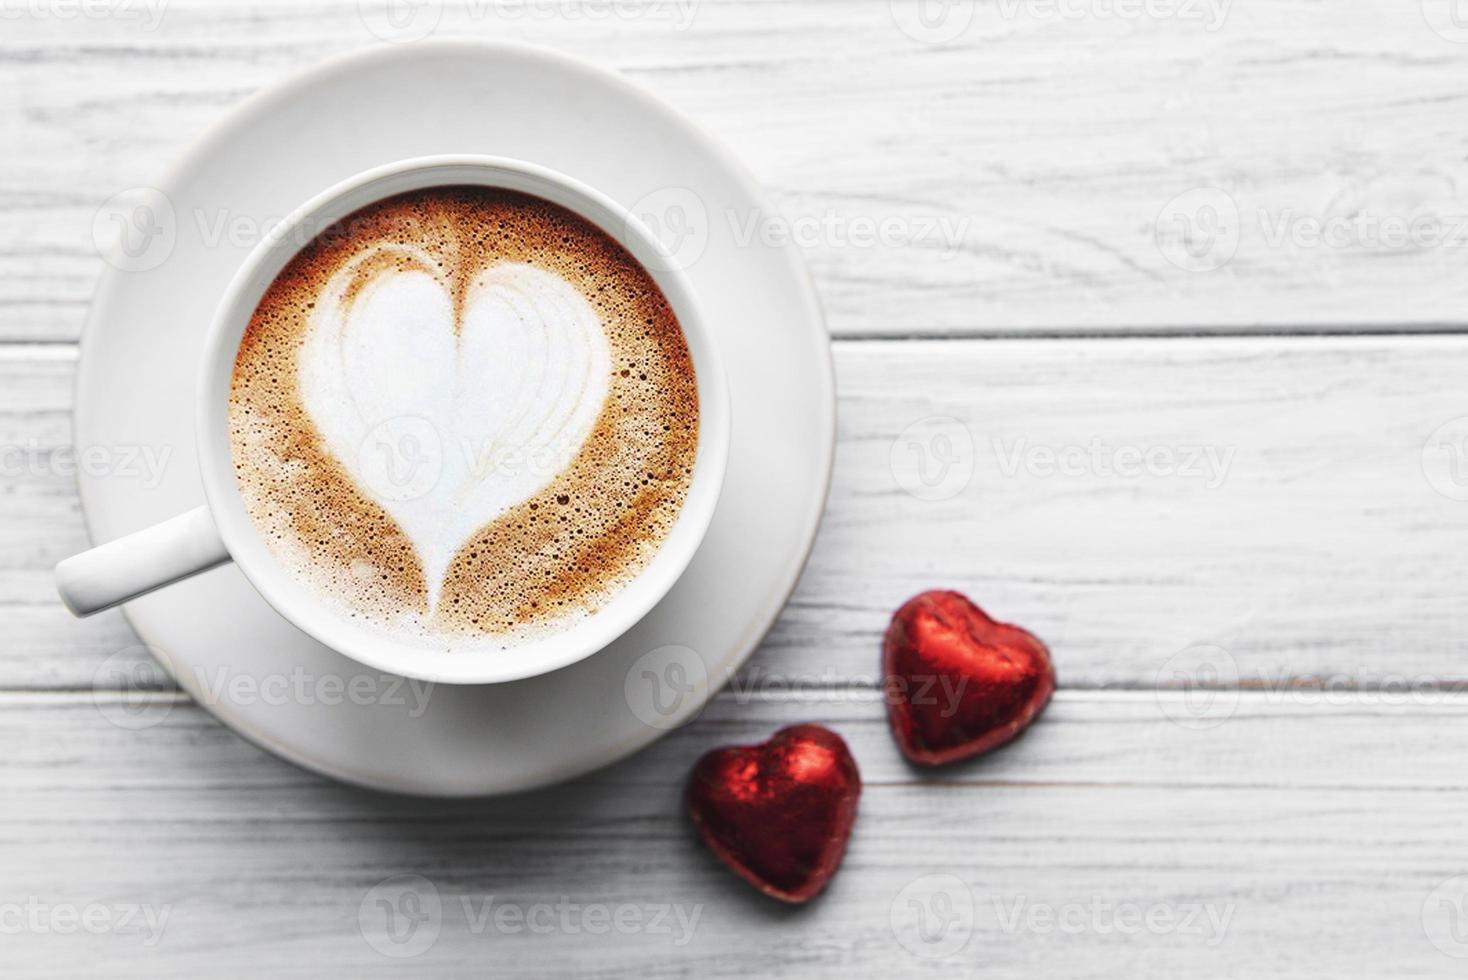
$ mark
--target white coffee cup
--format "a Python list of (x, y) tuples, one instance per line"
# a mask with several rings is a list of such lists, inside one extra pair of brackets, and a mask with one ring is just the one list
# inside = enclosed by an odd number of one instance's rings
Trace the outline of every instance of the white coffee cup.
[[(249, 256), (225, 293), (209, 330), (198, 388), (197, 438), (199, 462), (207, 505), (65, 560), (56, 569), (58, 589), (66, 606), (76, 615), (88, 616), (233, 560), (277, 613), (325, 645), (375, 669), (442, 683), (480, 684), (512, 681), (556, 670), (596, 653), (636, 623), (668, 592), (690, 562), (711, 521), (723, 481), (730, 444), (730, 402), (724, 373), (706, 320), (700, 315), (689, 281), (654, 235), (626, 210), (606, 196), (562, 174), (526, 162), (486, 156), (436, 156), (408, 160), (367, 171), (332, 187), (283, 220)], [(259, 301), (280, 272), (315, 234), (366, 206), (401, 193), (448, 185), (474, 185), (521, 192), (549, 200), (592, 222), (629, 251), (643, 265), (665, 295), (685, 335), (694, 366), (699, 402), (699, 440), (693, 475), (679, 517), (646, 568), (595, 613), (557, 633), (505, 650), (467, 651), (405, 643), (344, 616), (299, 582), (274, 558), (247, 512), (235, 479), (228, 429), (228, 408), (233, 368), (240, 341)]]

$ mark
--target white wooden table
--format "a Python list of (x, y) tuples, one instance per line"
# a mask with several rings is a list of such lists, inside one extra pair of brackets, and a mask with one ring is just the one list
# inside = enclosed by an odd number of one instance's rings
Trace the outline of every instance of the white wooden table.
[[(792, 603), (738, 684), (696, 721), (630, 761), (571, 785), (511, 799), (445, 804), (378, 796), (311, 777), (248, 745), (166, 686), (141, 695), (159, 723), (132, 732), (112, 722), (139, 694), (93, 688), (102, 664), (145, 658), (118, 613), (75, 623), (53, 597), (50, 567), (85, 543), (66, 447), (76, 341), (101, 263), (92, 243), (92, 215), (115, 192), (154, 181), (197, 133), (253, 91), (332, 54), (375, 43), (354, 0), (169, 0), (160, 23), (138, 2), (0, 1), (0, 607), (0, 972), (7, 976), (527, 976), (974, 975), (988, 977), (1460, 977), (1468, 963), (1468, 655), (1468, 502), (1458, 480), (1468, 364), (1468, 27), (1468, 4), (1433, 0), (957, 0), (923, 22), (884, 0), (699, 0), (695, 7), (566, 0), (447, 1), (438, 34), (528, 38), (622, 69), (730, 143), (808, 238), (807, 254), (835, 333), (841, 416), (833, 496), (813, 558)], [(900, 600), (932, 586), (957, 587), (1051, 643), (1063, 688), (1033, 733), (990, 759), (928, 775), (905, 767), (888, 738), (874, 687), (879, 633)], [(852, 743), (867, 783), (852, 849), (826, 897), (803, 911), (776, 907), (734, 880), (691, 840), (677, 801), (687, 766), (706, 748), (808, 720), (831, 724)], [(382, 955), (358, 922), (381, 881), (407, 873), (431, 881), (440, 899), (435, 942), (408, 961)], [(959, 471), (939, 493), (914, 493), (905, 430), (956, 435)], [(884, 222), (894, 233), (874, 244), (859, 229)]]

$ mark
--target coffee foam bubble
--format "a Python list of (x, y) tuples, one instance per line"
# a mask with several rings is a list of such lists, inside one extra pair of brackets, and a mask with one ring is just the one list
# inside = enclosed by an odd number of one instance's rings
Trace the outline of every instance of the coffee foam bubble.
[(236, 358), (230, 408), (232, 451), (246, 508), (280, 562), (342, 612), (401, 638), (453, 646), (507, 646), (558, 631), (606, 602), (647, 564), (678, 517), (696, 457), (698, 408), (691, 358), (675, 317), (646, 270), (603, 232), (568, 211), (534, 197), (474, 188), (447, 188), (399, 196), (355, 214), (313, 242), (276, 278), (253, 317)]

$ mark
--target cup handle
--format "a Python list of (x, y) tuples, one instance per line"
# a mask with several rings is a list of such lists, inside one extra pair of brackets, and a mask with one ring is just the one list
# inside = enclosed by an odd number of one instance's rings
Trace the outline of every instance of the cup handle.
[(63, 560), (55, 569), (57, 587), (64, 605), (76, 616), (87, 617), (231, 560), (208, 506), (203, 506), (177, 517)]

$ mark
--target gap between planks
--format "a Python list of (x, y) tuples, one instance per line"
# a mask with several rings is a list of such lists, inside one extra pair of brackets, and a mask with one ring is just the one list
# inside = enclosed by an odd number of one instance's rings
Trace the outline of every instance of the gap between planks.
[[(1240, 708), (1285, 708), (1356, 711), (1454, 714), (1468, 710), (1468, 681), (1435, 685), (1419, 685), (1407, 690), (1360, 687), (1322, 690), (1297, 684), (1270, 690), (1226, 687), (1200, 688), (1206, 692), (1231, 694)], [(192, 697), (180, 690), (49, 688), (0, 688), (0, 707), (35, 705), (60, 707), (126, 700), (134, 703), (144, 698), (157, 704), (194, 705)], [(1154, 701), (1183, 702), (1194, 693), (1177, 689), (1137, 687), (1077, 688), (1058, 689), (1053, 696), (1055, 704), (1141, 704)], [(728, 686), (712, 699), (721, 702), (771, 704), (800, 703), (821, 704), (820, 694), (829, 696), (832, 703), (841, 704), (848, 695), (876, 695), (876, 689), (869, 685), (833, 685), (787, 692), (740, 691)], [(1413, 698), (1431, 697), (1431, 704), (1413, 704)]]
[[(1072, 328), (1058, 327), (1035, 329), (914, 330), (905, 328), (871, 331), (856, 335), (836, 334), (829, 337), (833, 344), (966, 342), (985, 341), (1007, 342), (1012, 341), (1173, 341), (1235, 339), (1259, 340), (1309, 338), (1392, 339), (1396, 338), (1468, 336), (1468, 323), (1440, 323), (1383, 327), (1375, 324), (1327, 326), (1306, 325), (1283, 327), (1276, 325), (1250, 327), (1198, 325), (1136, 328)], [(75, 340), (0, 339), (0, 360), (11, 361), (39, 360), (74, 361), (79, 359), (80, 342)]]

